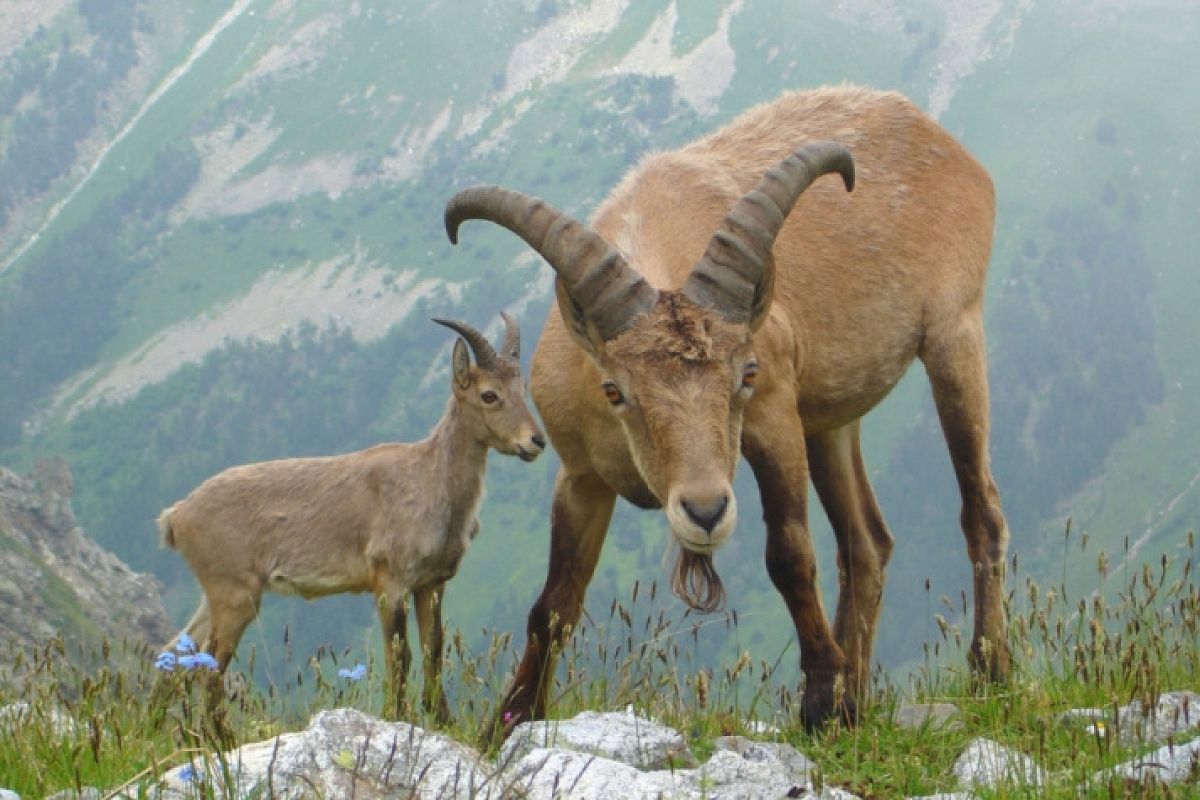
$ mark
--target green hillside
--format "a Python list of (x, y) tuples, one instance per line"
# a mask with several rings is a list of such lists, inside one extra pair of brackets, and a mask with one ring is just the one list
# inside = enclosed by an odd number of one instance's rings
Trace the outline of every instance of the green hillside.
[[(1029, 573), (1094, 583), (1095, 565), (1059, 556), (1066, 519), (1116, 566), (1179, 549), (1200, 508), (1200, 369), (1192, 350), (1200, 335), (1194, 253), (1200, 252), (1199, 9), (1166, 3), (837, 4), (767, 0), (626, 3), (619, 0), (483, 3), (466, 15), (459, 4), (314, 0), (230, 0), (218, 6), (151, 0), (112, 5), (78, 0), (0, 58), (0, 463), (24, 468), (46, 452), (66, 455), (76, 476), (76, 507), (82, 526), (135, 569), (152, 571), (168, 585), (170, 610), (182, 623), (197, 597), (181, 558), (158, 548), (153, 521), (159, 510), (223, 467), (261, 459), (352, 450), (380, 440), (416, 440), (435, 422), (447, 394), (448, 335), (427, 321), (433, 314), (493, 325), (503, 307), (519, 314), (529, 353), (550, 302), (548, 271), (509, 235), (481, 225), (456, 249), (444, 240), (441, 206), (458, 187), (486, 180), (537, 194), (582, 217), (644, 152), (676, 146), (784, 90), (847, 81), (901, 90), (931, 111), (982, 160), (995, 178), (1000, 212), (988, 298), (993, 404), (993, 458), (1018, 556)], [(878, 654), (888, 666), (913, 662), (935, 606), (969, 584), (955, 485), (919, 367), (866, 421), (866, 457), (896, 540)], [(549, 500), (556, 464), (551, 454), (531, 466), (493, 455), (481, 534), (448, 592), (447, 613), (464, 632), (520, 630), (544, 574)], [(761, 568), (763, 534), (753, 481), (744, 469), (737, 480), (742, 526), (717, 562), (740, 618), (739, 637), (759, 658), (794, 663), (793, 631)], [(269, 650), (288, 636), (291, 647), (374, 646), (374, 612), (367, 598), (341, 598), (310, 605), (273, 601), (251, 633)], [(664, 581), (662, 519), (620, 506), (588, 605), (602, 611), (635, 582)], [(831, 535), (814, 499), (814, 525), (827, 591), (835, 579)], [(709, 652), (732, 646), (713, 634)]]

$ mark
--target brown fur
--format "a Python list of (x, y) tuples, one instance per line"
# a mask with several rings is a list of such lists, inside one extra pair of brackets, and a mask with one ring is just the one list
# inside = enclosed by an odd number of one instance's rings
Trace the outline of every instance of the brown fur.
[[(440, 600), (446, 581), (453, 576), (479, 526), (476, 515), (482, 496), (488, 448), (531, 460), (541, 452), (545, 442), (524, 401), (524, 387), (517, 361), (503, 356), (491, 370), (471, 366), (463, 340), (454, 347), (455, 375), (444, 415), (427, 438), (417, 443), (383, 444), (347, 455), (279, 460), (230, 468), (211, 478), (158, 517), (163, 544), (178, 550), (189, 564), (205, 595), (185, 631), (226, 669), (247, 625), (256, 616), (263, 591), (314, 597), (347, 592), (372, 592), (376, 597), (385, 641), (389, 648), (395, 713), (399, 712), (410, 655), (405, 630), (409, 596), (415, 599), (423, 662), (426, 707), (447, 714), (440, 681), (441, 637)], [(485, 404), (483, 393), (496, 392), (500, 402)]]
[[(732, 530), (737, 508), (730, 484), (738, 457), (744, 455), (758, 480), (767, 527), (766, 568), (794, 619), (807, 681), (800, 713), (813, 726), (837, 714), (851, 721), (870, 675), (872, 646), (892, 540), (870, 488), (859, 447), (859, 419), (889, 392), (917, 357), (928, 372), (963, 496), (963, 527), (975, 573), (974, 665), (993, 677), (1006, 672), (1003, 573), (1007, 532), (987, 457), (988, 410), (981, 300), (993, 233), (994, 193), (988, 174), (954, 139), (900, 95), (845, 86), (791, 94), (747, 112), (726, 127), (678, 151), (650, 156), (624, 179), (595, 213), (592, 228), (660, 291), (657, 304), (608, 342), (588, 335), (586, 327), (564, 325), (564, 294), (546, 324), (530, 373), (532, 393), (562, 464), (554, 503), (550, 572), (530, 616), (526, 651), (502, 711), (506, 723), (543, 715), (554, 647), (577, 621), (617, 494), (643, 507), (664, 507), (675, 538), (685, 549), (672, 582), (688, 602), (707, 608), (720, 589), (707, 557)], [(858, 179), (852, 195), (837, 180), (820, 179), (804, 192), (774, 241), (774, 272), (762, 276), (769, 305), (748, 324), (731, 324), (714, 309), (697, 307), (680, 290), (729, 209), (775, 165), (804, 144), (829, 139), (850, 148)], [(827, 621), (819, 593), (807, 518), (807, 485), (810, 475), (839, 541), (840, 589), (833, 627)], [(625, 403), (613, 408), (601, 387), (607, 382), (619, 388)], [(752, 362), (759, 366), (753, 390), (741, 388), (742, 375)], [(720, 520), (706, 533), (689, 508)]]

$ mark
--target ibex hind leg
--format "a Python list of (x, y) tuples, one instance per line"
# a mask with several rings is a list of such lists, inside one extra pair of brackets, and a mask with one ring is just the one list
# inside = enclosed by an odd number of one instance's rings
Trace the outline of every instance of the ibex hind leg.
[(934, 399), (962, 497), (961, 524), (973, 573), (974, 595), (974, 628), (970, 657), (972, 666), (981, 677), (999, 681), (1008, 675), (1009, 665), (1004, 587), (1008, 531), (995, 482), (990, 471), (988, 450), (989, 412), (985, 343), (980, 313), (976, 310), (942, 329), (928, 331), (921, 357), (931, 382)]
[(210, 632), (201, 648), (212, 655), (219, 663), (221, 672), (226, 670), (247, 627), (258, 613), (262, 591), (249, 589), (240, 584), (235, 586), (217, 587), (206, 587), (206, 599), (210, 621)]
[[(206, 595), (202, 595), (199, 605), (184, 629), (166, 645), (166, 651), (175, 656), (181, 655), (179, 644), (180, 637), (185, 635), (191, 639), (197, 649), (206, 652), (211, 652), (211, 615)], [(156, 682), (148, 706), (151, 714), (150, 725), (156, 729), (167, 721), (167, 710), (174, 706), (176, 685), (163, 674), (162, 679)]]
[(385, 567), (378, 570), (376, 582), (376, 603), (381, 625), (387, 662), (388, 685), (385, 696), (384, 718), (396, 720), (410, 716), (407, 697), (407, 678), (411, 661), (411, 649), (408, 641), (407, 630), (409, 607), (409, 590), (393, 579), (391, 570)]
[(863, 466), (859, 438), (859, 421), (839, 429), (807, 437), (809, 467), (812, 481), (832, 526), (838, 543), (839, 593), (833, 628), (834, 636), (846, 657), (847, 693), (860, 707), (869, 686), (874, 638), (881, 609), (886, 565), (890, 557), (893, 541), (879, 509)]
[[(193, 615), (181, 633), (187, 635), (196, 645), (199, 649), (210, 652), (207, 648), (211, 647), (211, 617), (207, 596), (202, 596), (200, 603)], [(170, 647), (174, 650), (178, 643), (178, 637), (171, 642)]]

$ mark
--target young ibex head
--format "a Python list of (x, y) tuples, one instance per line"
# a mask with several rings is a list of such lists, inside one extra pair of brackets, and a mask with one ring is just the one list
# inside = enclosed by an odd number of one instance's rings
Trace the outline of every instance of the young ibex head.
[(736, 502), (730, 485), (739, 455), (743, 412), (759, 373), (751, 336), (763, 322), (771, 304), (774, 273), (772, 247), (786, 216), (806, 188), (823, 173), (839, 172), (849, 190), (853, 184), (853, 162), (846, 148), (827, 142), (805, 146), (780, 163), (732, 207), (684, 284), (677, 290), (656, 289), (622, 254), (594, 230), (528, 195), (494, 186), (478, 186), (459, 192), (446, 207), (445, 222), (452, 243), (462, 222), (480, 218), (504, 226), (520, 236), (557, 271), (556, 297), (562, 318), (576, 343), (591, 356), (602, 378), (594, 390), (604, 402), (590, 405), (617, 417), (641, 479), (665, 510), (674, 537), (691, 556), (708, 556), (728, 538), (736, 524)]
[[(525, 403), (525, 388), (520, 369), (520, 332), (515, 322), (507, 313), (501, 312), (506, 328), (505, 338), (499, 353), (480, 332), (463, 322), (435, 318), (433, 321), (457, 332), (461, 337), (454, 344), (452, 356), (452, 390), (468, 426), (476, 435), (477, 440), (506, 455), (515, 455), (528, 462), (535, 460), (545, 447), (545, 438)], [(477, 362), (472, 366), (467, 350), (468, 344)]]

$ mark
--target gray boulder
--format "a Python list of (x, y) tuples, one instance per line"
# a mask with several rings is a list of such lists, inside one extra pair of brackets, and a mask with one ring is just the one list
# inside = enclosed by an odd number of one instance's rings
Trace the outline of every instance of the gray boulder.
[[(165, 799), (199, 796), (202, 783), (211, 787), (217, 796), (249, 797), (270, 796), (277, 798), (356, 797), (365, 800), (401, 796), (450, 798), (479, 796), (492, 769), (475, 751), (443, 735), (403, 723), (385, 723), (353, 709), (338, 709), (317, 713), (306, 730), (247, 745), (223, 756), (169, 770), (149, 796)], [(136, 798), (139, 789), (131, 788), (123, 797)]]
[(557, 748), (600, 757), (625, 764), (641, 770), (665, 769), (674, 766), (696, 766), (696, 760), (679, 732), (628, 710), (624, 713), (583, 712), (571, 719), (527, 722), (517, 726), (503, 746), (498, 761), (502, 765), (517, 762), (537, 748)]
[(1200, 694), (1189, 691), (1174, 691), (1161, 694), (1155, 704), (1145, 704), (1136, 699), (1118, 710), (1117, 725), (1121, 742), (1126, 745), (1135, 743), (1162, 744), (1169, 740), (1200, 729)]
[(1162, 744), (1200, 730), (1200, 694), (1189, 691), (1173, 691), (1162, 693), (1154, 704), (1145, 704), (1138, 698), (1116, 709), (1115, 714), (1111, 709), (1089, 708), (1073, 709), (1058, 715), (1059, 724), (1071, 726), (1084, 726), (1089, 732), (1101, 737), (1116, 736), (1125, 747), (1140, 744)]
[(962, 727), (960, 710), (953, 704), (942, 702), (933, 703), (900, 703), (892, 714), (892, 723), (898, 727), (913, 730), (928, 726), (934, 729), (956, 730)]
[[(31, 724), (46, 724), (51, 734), (59, 739), (70, 737), (76, 732), (76, 721), (56, 706), (51, 706), (47, 709), (36, 707), (23, 700), (0, 706), (0, 734), (16, 736), (20, 729)], [(36, 718), (44, 714), (45, 719)]]
[(342, 709), (318, 713), (306, 729), (171, 769), (152, 786), (130, 786), (120, 797), (146, 796), (160, 800), (201, 796), (207, 792), (224, 797), (272, 796), (281, 799), (352, 796), (366, 800), (386, 797), (499, 799), (514, 797), (541, 800), (556, 798), (733, 798), (753, 800), (788, 797), (827, 800), (854, 800), (854, 796), (837, 788), (813, 789), (813, 763), (787, 744), (755, 742), (738, 736), (718, 739), (713, 756), (699, 767), (680, 733), (629, 713), (600, 714), (592, 712), (554, 723), (531, 723), (519, 726), (494, 765), (477, 752), (444, 736), (403, 723), (385, 723), (355, 710)]
[(990, 739), (981, 737), (972, 741), (954, 763), (953, 772), (961, 786), (966, 790), (975, 787), (996, 788), (1006, 785), (1015, 785), (1029, 787), (1045, 786), (1047, 776), (1043, 770), (1029, 757)]
[(528, 751), (519, 761), (504, 768), (496, 788), (504, 795), (523, 796), (537, 800), (622, 798), (650, 800), (654, 798), (764, 800), (789, 797), (816, 800), (854, 800), (854, 795), (836, 788), (814, 789), (811, 776), (813, 765), (807, 758), (786, 744), (752, 742), (741, 737), (726, 737), (717, 741), (715, 752), (705, 764), (694, 768), (644, 771), (618, 761), (564, 747), (546, 748), (538, 747)]
[(1122, 782), (1139, 785), (1154, 784), (1175, 784), (1194, 779), (1200, 766), (1200, 738), (1183, 745), (1168, 745), (1108, 770), (1099, 772), (1092, 777), (1093, 785), (1106, 785), (1116, 778)]

